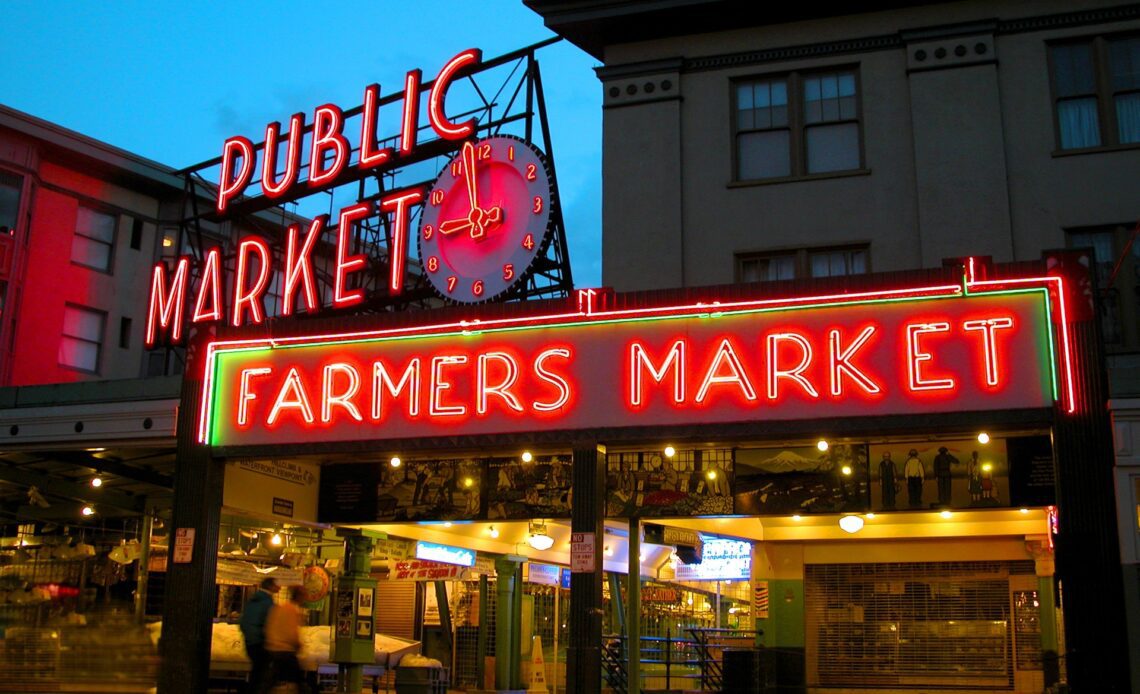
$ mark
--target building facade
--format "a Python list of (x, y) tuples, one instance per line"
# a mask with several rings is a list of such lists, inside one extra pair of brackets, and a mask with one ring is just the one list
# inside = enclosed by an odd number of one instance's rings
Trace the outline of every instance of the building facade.
[[(528, 1), (548, 26), (604, 63), (597, 70), (603, 90), (603, 284), (624, 290), (826, 278), (912, 269), (940, 267), (947, 259), (983, 255), (1003, 262), (1039, 259), (1048, 249), (1091, 248), (1094, 253), (1100, 319), (1117, 421), (1116, 493), (1122, 554), (1109, 549), (1117, 533), (1104, 530), (1098, 557), (1105, 567), (1125, 565), (1126, 591), (1098, 608), (1103, 613), (1124, 604), (1130, 617), (1115, 623), (1121, 642), (1127, 620), (1130, 644), (1140, 642), (1136, 605), (1137, 502), (1131, 432), (1137, 326), (1135, 229), (1140, 215), (1132, 172), (1140, 168), (1137, 57), (1140, 53), (1140, 6), (1110, 2), (977, 3), (869, 3), (832, 11), (809, 7), (767, 8), (761, 18), (738, 2), (615, 3)], [(1096, 490), (1083, 503), (1102, 503), (1115, 493), (1109, 470), (1101, 469)], [(819, 547), (780, 543), (774, 549), (804, 557)], [(1079, 651), (1103, 646), (1069, 642), (1071, 665), (1077, 665)], [(1135, 645), (1116, 654), (1130, 653), (1133, 683), (1140, 671)], [(1095, 668), (1084, 673), (1085, 683), (1114, 679)], [(819, 673), (812, 674), (808, 655), (807, 686), (826, 684)], [(868, 684), (852, 670), (846, 682)], [(1059, 481), (1059, 497), (1073, 499)]]

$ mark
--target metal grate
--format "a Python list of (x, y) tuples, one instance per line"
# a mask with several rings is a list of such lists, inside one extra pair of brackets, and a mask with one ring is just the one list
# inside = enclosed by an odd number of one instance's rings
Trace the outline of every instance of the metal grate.
[[(1033, 562), (956, 562), (940, 563), (808, 565), (805, 569), (806, 648), (808, 684), (820, 686), (923, 688), (980, 688), (1013, 689), (1013, 636), (1010, 574), (1033, 574)], [(1040, 648), (1039, 638), (1028, 648)]]

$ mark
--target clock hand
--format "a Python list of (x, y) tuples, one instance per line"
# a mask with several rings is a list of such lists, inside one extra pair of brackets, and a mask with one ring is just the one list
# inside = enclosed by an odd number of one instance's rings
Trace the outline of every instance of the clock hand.
[(476, 184), (476, 165), (475, 150), (472, 142), (465, 142), (462, 151), (464, 172), (471, 211), (479, 208)]
[(441, 222), (438, 229), (440, 233), (446, 235), (465, 230), (473, 226), (472, 222), (467, 218), (454, 219)]

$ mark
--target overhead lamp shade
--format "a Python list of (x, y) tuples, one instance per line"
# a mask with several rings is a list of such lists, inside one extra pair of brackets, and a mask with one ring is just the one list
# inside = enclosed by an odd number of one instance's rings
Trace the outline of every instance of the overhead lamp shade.
[(547, 533), (545, 523), (531, 523), (529, 529), (529, 535), (527, 541), (530, 546), (536, 550), (543, 551), (550, 549), (554, 543), (554, 539)]
[(862, 517), (855, 515), (850, 515), (840, 518), (839, 523), (840, 526), (845, 532), (853, 534), (861, 530), (864, 525), (864, 521)]

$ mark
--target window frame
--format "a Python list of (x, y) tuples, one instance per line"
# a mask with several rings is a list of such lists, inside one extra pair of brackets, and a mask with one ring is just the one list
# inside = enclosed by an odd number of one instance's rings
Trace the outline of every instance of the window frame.
[[(860, 63), (841, 64), (735, 77), (730, 79), (729, 91), (731, 167), (730, 181), (734, 185), (752, 185), (868, 174), (865, 155), (863, 97)], [(771, 81), (785, 79), (788, 97), (789, 167), (790, 173), (785, 176), (758, 178), (741, 178), (740, 173), (741, 158), (739, 142), (741, 134), (778, 130), (774, 128), (754, 128), (742, 130), (739, 123), (738, 88), (745, 84)], [(803, 91), (804, 80), (810, 77), (851, 72), (855, 83), (855, 118), (808, 124), (806, 117), (806, 106)], [(853, 122), (857, 128), (858, 167), (854, 168), (820, 172), (807, 172), (807, 130), (822, 125), (839, 125)]]
[[(1110, 355), (1140, 353), (1140, 259), (1140, 240), (1130, 244), (1135, 225), (1125, 223), (1077, 227), (1068, 227), (1064, 229), (1066, 247), (1073, 249), (1088, 249), (1092, 254), (1093, 265), (1091, 269), (1096, 280), (1098, 320), (1105, 353)], [(1095, 247), (1085, 243), (1077, 243), (1075, 237), (1079, 235), (1105, 234), (1112, 243), (1112, 258), (1102, 259), (1095, 256)], [(1115, 268), (1120, 261), (1119, 280), (1112, 288), (1103, 283), (1098, 275), (1098, 265), (1106, 265), (1111, 268)], [(1109, 327), (1107, 323), (1109, 307), (1115, 305), (1116, 325)], [(1111, 341), (1107, 339), (1112, 328), (1116, 329), (1120, 337), (1119, 341)], [(1115, 297), (1110, 302), (1109, 296)], [(1124, 271), (1130, 269), (1132, 274)]]
[[(69, 257), (70, 262), (74, 265), (109, 275), (113, 275), (119, 227), (122, 213), (97, 206), (78, 202), (75, 225)], [(97, 214), (113, 218), (112, 235), (110, 243), (81, 232), (79, 228), (79, 213), (84, 209)], [(74, 258), (76, 237), (83, 237), (88, 243), (109, 245), (107, 268), (85, 263)]]
[(61, 347), (65, 338), (96, 345), (95, 369), (91, 370), (65, 362), (57, 356), (57, 364), (61, 368), (81, 373), (97, 375), (101, 374), (102, 360), (104, 353), (104, 344), (106, 340), (108, 314), (103, 310), (68, 302), (63, 306), (66, 315), (67, 308), (99, 316), (100, 333), (98, 341), (94, 341), (82, 336), (72, 335), (65, 332), (65, 328), (62, 320), (60, 328), (60, 341)]
[[(812, 246), (751, 251), (738, 251), (733, 253), (734, 283), (747, 283), (777, 281), (790, 281), (788, 280), (744, 280), (743, 275), (743, 263), (752, 260), (759, 260), (793, 256), (793, 280), (816, 278), (812, 273), (811, 260), (813, 254), (858, 251), (864, 253), (865, 263), (864, 272), (858, 274), (868, 274), (872, 272), (871, 243), (848, 243), (835, 245)], [(816, 279), (824, 279), (845, 276), (855, 276), (855, 272), (848, 275), (828, 275)]]
[[(1140, 39), (1140, 33), (1133, 31), (1075, 37), (1051, 40), (1046, 43), (1046, 54), (1054, 136), (1054, 155), (1065, 155), (1140, 148), (1140, 142), (1120, 143), (1119, 138), (1119, 124), (1117, 120), (1115, 104), (1115, 92), (1112, 87), (1111, 62), (1108, 45), (1115, 40)], [(1101, 143), (1096, 146), (1063, 148), (1061, 138), (1061, 127), (1058, 104), (1074, 97), (1060, 96), (1057, 81), (1057, 68), (1054, 56), (1054, 48), (1090, 44), (1092, 63), (1094, 88), (1097, 110), (1097, 121)]]

